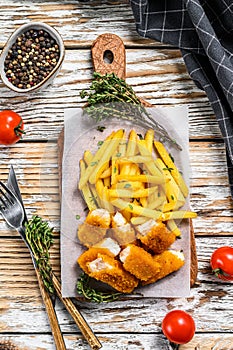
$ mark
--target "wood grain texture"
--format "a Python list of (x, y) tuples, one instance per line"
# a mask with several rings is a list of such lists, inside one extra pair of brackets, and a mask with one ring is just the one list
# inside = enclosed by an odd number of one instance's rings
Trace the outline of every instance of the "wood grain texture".
[[(190, 130), (190, 138), (206, 139), (215, 137), (220, 138), (220, 132), (214, 114), (204, 93), (198, 89), (189, 77), (179, 51), (168, 49), (145, 49), (141, 50), (135, 49), (126, 49), (126, 80), (133, 88), (139, 97), (147, 101), (155, 106), (168, 106), (188, 104), (189, 108)], [(80, 92), (84, 89), (88, 89), (91, 83), (93, 72), (91, 61), (90, 49), (85, 50), (67, 50), (64, 63), (58, 76), (54, 79), (53, 84), (49, 86), (44, 90), (33, 94), (20, 96), (11, 91), (0, 83), (1, 94), (0, 105), (15, 110), (21, 114), (24, 119), (27, 133), (24, 139), (27, 141), (34, 140), (47, 140), (56, 138), (61, 130), (63, 123), (65, 108), (82, 107), (86, 102), (80, 98)]]
[(16, 28), (25, 23), (32, 21), (38, 21), (45, 22), (55, 27), (60, 33), (67, 47), (85, 47), (92, 44), (96, 37), (106, 31), (106, 24), (108, 28), (108, 32), (116, 33), (123, 38), (125, 43), (132, 46), (145, 45), (160, 45), (160, 43), (151, 40), (140, 38), (136, 31), (135, 23), (131, 9), (127, 0), (109, 0), (99, 1), (91, 0), (88, 2), (84, 2), (73, 0), (68, 1), (54, 0), (48, 0), (45, 2), (41, 0), (32, 0), (28, 1), (12, 0), (9, 3), (4, 0), (0, 0), (1, 13), (0, 22), (0, 26), (2, 29), (0, 43), (1, 47)]
[[(107, 32), (114, 33), (120, 36), (126, 46), (126, 80), (132, 86), (139, 97), (157, 106), (189, 105), (190, 152), (191, 178), (190, 194), (191, 208), (199, 213), (197, 219), (193, 220), (196, 238), (198, 263), (199, 269), (196, 283), (189, 298), (167, 299), (145, 299), (117, 301), (111, 304), (90, 304), (75, 300), (75, 303), (102, 343), (104, 350), (152, 350), (169, 349), (169, 344), (161, 332), (161, 321), (165, 314), (172, 309), (181, 308), (191, 313), (195, 319), (197, 330), (194, 338), (189, 344), (180, 346), (180, 350), (233, 350), (233, 323), (232, 319), (233, 305), (233, 293), (232, 284), (219, 281), (211, 274), (209, 262), (212, 251), (222, 245), (233, 245), (233, 205), (228, 184), (225, 149), (216, 119), (205, 93), (197, 88), (189, 77), (179, 50), (139, 36), (136, 32), (134, 19), (128, 0), (92, 0), (85, 2), (74, 0), (24, 0), (0, 1), (0, 50), (16, 27), (30, 21), (44, 21), (54, 26), (63, 37), (66, 48), (66, 56), (60, 72), (52, 84), (43, 91), (29, 95), (17, 95), (9, 90), (0, 82), (0, 109), (8, 108), (20, 113), (24, 119), (27, 133), (24, 140), (11, 147), (0, 147), (0, 178), (5, 181), (11, 164), (14, 165), (28, 215), (38, 214), (48, 219), (55, 228), (54, 245), (51, 250), (53, 269), (56, 274), (60, 275), (59, 233), (60, 225), (60, 209), (56, 141), (63, 126), (64, 108), (82, 107), (86, 101), (80, 99), (80, 92), (90, 86), (93, 70), (90, 51), (91, 45), (98, 35)], [(35, 273), (27, 248), (14, 230), (9, 229), (0, 217), (0, 340), (9, 339), (18, 346), (20, 350), (55, 350), (47, 316), (41, 297)], [(56, 309), (66, 345), (69, 350), (78, 349), (88, 350), (89, 346), (62, 304), (58, 300)]]

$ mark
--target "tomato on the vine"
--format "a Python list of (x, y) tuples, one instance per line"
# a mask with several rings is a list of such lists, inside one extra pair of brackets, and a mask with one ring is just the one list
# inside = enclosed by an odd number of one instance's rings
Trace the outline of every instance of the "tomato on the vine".
[(195, 323), (191, 315), (186, 312), (182, 310), (174, 310), (170, 312), (164, 317), (164, 318), (162, 322), (162, 330), (164, 334), (168, 339), (171, 342), (177, 344), (185, 344), (189, 342), (193, 337), (195, 333)]
[(5, 145), (10, 145), (16, 143), (22, 136), (25, 133), (24, 128), (24, 124), (22, 119), (20, 115), (15, 112), (11, 110), (4, 110), (0, 112), (0, 144)]
[(226, 281), (233, 281), (233, 247), (228, 246), (224, 246), (215, 250), (212, 254), (210, 262), (213, 273), (219, 278)]

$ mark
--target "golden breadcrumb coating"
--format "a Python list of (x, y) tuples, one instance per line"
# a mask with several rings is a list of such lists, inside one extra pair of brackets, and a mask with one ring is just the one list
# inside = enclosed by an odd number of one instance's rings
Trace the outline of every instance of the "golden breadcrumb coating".
[(185, 262), (184, 258), (183, 253), (173, 251), (169, 251), (167, 250), (160, 254), (154, 256), (154, 261), (159, 264), (160, 268), (159, 272), (156, 274), (151, 278), (143, 283), (143, 285), (147, 285), (148, 284), (153, 283), (162, 278), (163, 278), (171, 273), (176, 271), (180, 269), (184, 264)]
[(107, 228), (106, 229), (110, 227), (111, 219), (110, 213), (105, 209), (99, 208), (97, 209), (95, 209), (89, 212), (86, 218), (85, 222), (88, 224), (99, 227), (103, 228)]
[(124, 225), (110, 229), (109, 233), (108, 233), (111, 237), (117, 241), (120, 246), (123, 246), (133, 242), (136, 240), (135, 232), (132, 226), (129, 223)]
[(107, 230), (106, 228), (103, 228), (91, 225), (85, 222), (79, 226), (77, 234), (78, 236), (79, 241), (85, 246), (88, 247), (90, 247), (96, 244), (102, 240), (105, 237)]
[(175, 233), (169, 231), (163, 223), (156, 223), (147, 233), (142, 235), (143, 234), (138, 233), (137, 237), (145, 247), (145, 249), (152, 251), (155, 254), (159, 254), (166, 250), (171, 244), (175, 242), (176, 237)]
[(142, 281), (146, 281), (151, 278), (156, 274), (159, 272), (160, 266), (153, 258), (151, 255), (142, 248), (132, 244), (129, 244), (120, 254), (120, 259), (123, 263), (123, 265), (124, 269), (128, 271)]
[(97, 258), (93, 261), (86, 264), (87, 265), (88, 275), (102, 282), (106, 283), (118, 291), (122, 293), (130, 293), (136, 288), (138, 284), (138, 280), (132, 275), (128, 272), (124, 270), (121, 263), (113, 258), (107, 255), (99, 253)]
[(84, 272), (88, 274), (89, 271), (88, 266), (87, 264), (97, 258), (99, 253), (102, 253), (106, 255), (112, 256), (112, 253), (106, 248), (98, 248), (92, 247), (82, 253), (77, 260), (78, 263), (81, 268)]

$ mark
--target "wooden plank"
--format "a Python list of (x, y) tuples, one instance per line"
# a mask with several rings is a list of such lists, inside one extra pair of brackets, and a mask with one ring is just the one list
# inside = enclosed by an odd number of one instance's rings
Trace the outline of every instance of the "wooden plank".
[(112, 0), (108, 1), (96, 1), (82, 2), (76, 1), (60, 2), (49, 0), (45, 2), (40, 0), (31, 0), (30, 5), (18, 0), (13, 0), (9, 2), (2, 0), (0, 2), (1, 13), (0, 20), (0, 46), (2, 47), (7, 40), (10, 34), (18, 27), (25, 23), (32, 21), (45, 22), (57, 29), (61, 35), (64, 41), (66, 46), (73, 47), (85, 47), (90, 46), (93, 41), (99, 35), (106, 32), (116, 33), (124, 39), (125, 44), (132, 46), (145, 45), (150, 45), (157, 46), (161, 44), (148, 39), (144, 39), (137, 34), (136, 29), (135, 22), (131, 8), (127, 0), (122, 0), (116, 1)]
[[(154, 333), (148, 334), (103, 334), (101, 332), (98, 336), (103, 346), (102, 349), (105, 350), (149, 350), (162, 349), (160, 350), (170, 349), (168, 342), (163, 335)], [(180, 345), (179, 350), (195, 350), (199, 349), (204, 350), (227, 350), (232, 349), (233, 343), (233, 336), (229, 334), (220, 333), (216, 334), (196, 334), (192, 340), (192, 341), (185, 345)], [(0, 341), (6, 340), (10, 341), (21, 349), (39, 350), (55, 350), (52, 337), (51, 335), (43, 334), (30, 334), (18, 335), (5, 334)], [(82, 338), (79, 334), (65, 334), (64, 337), (67, 347), (70, 350), (82, 349), (83, 350), (89, 350), (90, 348), (86, 342)]]
[[(216, 142), (201, 142), (190, 142), (191, 182), (190, 195), (191, 208), (198, 213), (198, 217), (193, 222), (196, 236), (201, 235), (233, 235), (233, 224), (232, 226), (233, 206), (228, 183), (224, 144)], [(58, 185), (57, 154), (57, 148), (56, 143), (25, 143), (21, 142), (9, 148), (0, 148), (2, 157), (0, 166), (1, 180), (6, 181), (9, 168), (9, 159), (11, 159), (10, 163), (14, 165), (26, 207), (29, 216), (36, 214), (41, 215), (49, 220), (56, 231), (59, 231), (60, 225), (60, 203)], [(2, 218), (0, 218), (0, 236), (6, 234), (6, 226)], [(17, 235), (12, 229), (9, 234), (15, 236)]]
[[(138, 300), (116, 301), (110, 304), (96, 304), (81, 302), (75, 302), (82, 314), (95, 332), (104, 332), (103, 323), (107, 332), (114, 333), (143, 333), (158, 332), (163, 318), (168, 312), (174, 309), (181, 309), (190, 313), (195, 320), (197, 332), (224, 332), (227, 324), (228, 333), (233, 331), (232, 310), (231, 306), (233, 301), (232, 289), (230, 284), (224, 286), (219, 283), (206, 283), (202, 282), (202, 286), (196, 287), (192, 289), (192, 293), (190, 298), (168, 299), (157, 299), (147, 298)], [(27, 288), (25, 288), (25, 294), (21, 289), (21, 296), (18, 289), (15, 290), (18, 295), (13, 295), (14, 289), (9, 287), (8, 292), (11, 297), (0, 298), (1, 305), (0, 326), (2, 331), (6, 333), (10, 332), (17, 333), (45, 333), (50, 332), (49, 324), (46, 313), (39, 294), (31, 292), (27, 294)], [(63, 332), (77, 332), (77, 327), (72, 320), (70, 316), (62, 306), (60, 302), (56, 302), (56, 310), (61, 327)], [(32, 284), (30, 289), (37, 289), (37, 286)], [(216, 319), (216, 310), (218, 310), (217, 315)]]
[[(126, 52), (126, 59), (127, 81), (134, 89), (138, 96), (146, 100), (156, 106), (173, 106), (185, 104), (189, 106), (190, 134), (190, 138), (204, 139), (221, 137), (218, 125), (205, 93), (196, 87), (194, 83), (189, 77), (179, 51), (168, 49), (145, 49), (141, 50), (135, 49), (128, 49)], [(43, 91), (27, 95), (18, 95), (7, 88), (0, 83), (1, 92), (0, 101), (0, 105), (16, 111), (22, 116), (25, 122), (26, 134), (24, 138), (27, 141), (34, 140), (50, 140), (57, 137), (62, 127), (64, 118), (64, 108), (82, 107), (85, 101), (80, 99), (80, 92), (84, 89), (88, 89), (92, 79), (92, 67), (90, 54), (90, 50), (67, 50), (65, 60), (58, 76), (54, 79), (53, 84), (49, 86)]]
[[(232, 309), (233, 297), (232, 283), (225, 283), (215, 278), (210, 271), (210, 258), (213, 251), (221, 245), (233, 245), (233, 237), (198, 237), (196, 241), (199, 266), (199, 271), (197, 283), (191, 290), (190, 298), (163, 299), (143, 298), (137, 298), (137, 303), (133, 300), (118, 301), (108, 304), (99, 304), (76, 301), (77, 306), (96, 332), (103, 332), (103, 322), (108, 332), (125, 333), (129, 332), (136, 333), (160, 332), (160, 324), (165, 314), (172, 309), (181, 308), (191, 313), (195, 320), (198, 332), (220, 332), (225, 330), (226, 323), (229, 331), (233, 331)], [(1, 329), (5, 332), (26, 332), (35, 333), (39, 332), (44, 333), (49, 332), (49, 325), (40, 295), (37, 283), (28, 252), (20, 239), (0, 239), (0, 303), (1, 307), (0, 320)], [(58, 301), (56, 308), (63, 332), (77, 332), (76, 326), (62, 305)], [(57, 240), (52, 250), (52, 260), (55, 273), (59, 273), (59, 256), (58, 251), (59, 244)], [(218, 316), (216, 320), (216, 310), (218, 310)]]

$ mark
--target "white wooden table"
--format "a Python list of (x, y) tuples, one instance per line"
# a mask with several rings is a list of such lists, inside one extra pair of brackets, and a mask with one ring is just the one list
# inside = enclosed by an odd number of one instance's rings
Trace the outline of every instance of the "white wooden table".
[[(180, 308), (191, 313), (195, 319), (197, 330), (194, 338), (189, 344), (180, 346), (180, 349), (225, 350), (233, 349), (233, 289), (231, 284), (218, 282), (210, 273), (209, 262), (212, 251), (221, 245), (233, 245), (233, 206), (228, 184), (224, 144), (212, 109), (205, 94), (197, 88), (189, 77), (179, 51), (175, 48), (162, 45), (156, 42), (140, 38), (136, 33), (134, 21), (130, 6), (126, 0), (80, 2), (76, 0), (24, 0), (0, 1), (0, 47), (2, 48), (12, 31), (18, 26), (30, 21), (43, 21), (55, 27), (63, 37), (66, 48), (66, 56), (61, 70), (51, 86), (40, 92), (29, 95), (16, 95), (0, 83), (0, 109), (13, 109), (24, 118), (27, 133), (23, 140), (8, 148), (0, 147), (0, 179), (6, 181), (10, 164), (14, 164), (28, 215), (37, 214), (49, 219), (55, 230), (55, 242), (51, 253), (54, 271), (59, 275), (59, 244), (60, 206), (58, 188), (57, 158), (55, 153), (51, 153), (50, 174), (46, 180), (41, 178), (41, 168), (49, 140), (56, 140), (63, 125), (63, 113), (65, 108), (82, 107), (83, 103), (80, 97), (81, 90), (89, 87), (92, 77), (92, 66), (89, 46), (98, 35), (106, 32), (115, 33), (123, 39), (126, 47), (127, 81), (134, 89), (138, 96), (157, 106), (188, 105), (189, 112), (191, 178), (191, 208), (199, 214), (194, 221), (199, 268), (197, 281), (188, 299), (146, 299), (119, 301), (109, 304), (76, 303), (84, 316), (101, 341), (105, 350), (168, 349), (168, 343), (160, 331), (161, 320), (168, 311), (174, 308)], [(0, 217), (0, 341), (7, 339), (12, 341), (21, 350), (51, 350), (55, 349), (46, 313), (42, 301), (28, 251), (16, 232), (8, 228)], [(58, 301), (55, 307), (68, 349), (85, 349), (89, 348), (69, 315)]]

